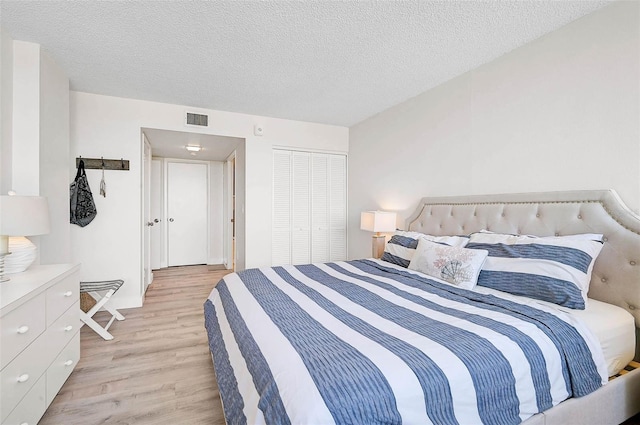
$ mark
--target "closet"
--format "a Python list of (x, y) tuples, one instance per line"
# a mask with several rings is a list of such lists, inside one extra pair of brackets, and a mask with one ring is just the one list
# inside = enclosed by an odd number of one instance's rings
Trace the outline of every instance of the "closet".
[(342, 261), (346, 259), (346, 175), (346, 155), (331, 154), (273, 149), (273, 190), (272, 265), (293, 264), (303, 264), (313, 262)]

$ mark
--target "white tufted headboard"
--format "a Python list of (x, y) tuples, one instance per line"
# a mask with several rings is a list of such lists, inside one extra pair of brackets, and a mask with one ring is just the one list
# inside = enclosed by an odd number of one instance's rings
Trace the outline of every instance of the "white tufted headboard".
[[(613, 190), (590, 191), (551, 192), (423, 198), (414, 213), (406, 222), (406, 229), (434, 235), (464, 235), (484, 229), (502, 233), (512, 233), (542, 236), (564, 235), (584, 233), (599, 233), (604, 235), (605, 244), (594, 266), (588, 297), (623, 307), (635, 317), (637, 332), (640, 325), (640, 217), (628, 209)], [(640, 357), (638, 348), (635, 357)]]

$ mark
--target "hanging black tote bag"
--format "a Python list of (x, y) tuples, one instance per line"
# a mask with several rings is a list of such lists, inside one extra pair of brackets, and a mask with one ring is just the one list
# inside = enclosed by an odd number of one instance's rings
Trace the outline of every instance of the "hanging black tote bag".
[(90, 223), (95, 217), (97, 214), (95, 203), (88, 183), (84, 166), (84, 161), (80, 160), (77, 173), (74, 181), (70, 186), (70, 223), (79, 225), (80, 227), (84, 227)]

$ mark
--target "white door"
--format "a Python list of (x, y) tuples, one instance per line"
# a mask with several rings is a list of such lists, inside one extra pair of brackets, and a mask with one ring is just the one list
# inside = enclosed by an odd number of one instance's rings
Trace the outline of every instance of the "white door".
[(143, 132), (142, 136), (144, 149), (143, 152), (143, 173), (144, 177), (143, 198), (143, 249), (144, 253), (143, 276), (143, 283), (142, 294), (144, 294), (154, 278), (151, 270), (150, 255), (150, 240), (151, 228), (154, 224), (150, 215), (150, 197), (151, 155), (152, 157), (151, 146)]
[(347, 253), (346, 234), (346, 214), (347, 164), (345, 155), (301, 152), (275, 149), (273, 153), (273, 180), (272, 265), (301, 264), (311, 262), (341, 261), (346, 259)]
[(207, 241), (208, 229), (208, 165), (204, 163), (167, 162), (167, 228), (168, 266), (206, 264), (208, 256), (208, 245)]
[(347, 232), (346, 228), (347, 218), (347, 158), (343, 155), (329, 155), (329, 213), (330, 261), (344, 261), (347, 257)]
[(150, 255), (151, 269), (156, 270), (163, 267), (162, 257), (164, 244), (162, 238), (163, 234), (162, 229), (163, 224), (162, 205), (163, 182), (162, 179), (162, 160), (156, 159), (151, 160), (150, 207), (151, 212), (150, 216), (151, 220), (154, 224), (151, 228), (150, 243)]
[(310, 204), (310, 181), (311, 173), (310, 164), (311, 154), (304, 152), (292, 152), (292, 172), (293, 176), (292, 193), (292, 223), (291, 264), (303, 264), (310, 263), (311, 253)]
[(325, 154), (312, 154), (311, 159), (311, 185), (310, 183), (311, 196), (311, 262), (328, 262), (330, 258), (329, 211), (330, 204), (329, 197), (329, 156)]
[(273, 150), (273, 171), (274, 175), (273, 186), (273, 200), (272, 247), (272, 265), (283, 265), (291, 263), (291, 189), (292, 185), (291, 166), (291, 152), (283, 150)]

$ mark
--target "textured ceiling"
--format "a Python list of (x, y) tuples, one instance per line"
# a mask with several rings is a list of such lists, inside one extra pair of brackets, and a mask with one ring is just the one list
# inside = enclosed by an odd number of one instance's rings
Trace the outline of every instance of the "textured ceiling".
[(373, 1), (207, 1), (135, 1), (113, 2), (75, 1), (0, 1), (0, 21), (3, 28), (15, 39), (40, 43), (69, 75), (73, 90), (290, 119), (350, 126), (535, 39), (603, 6), (609, 1)]

